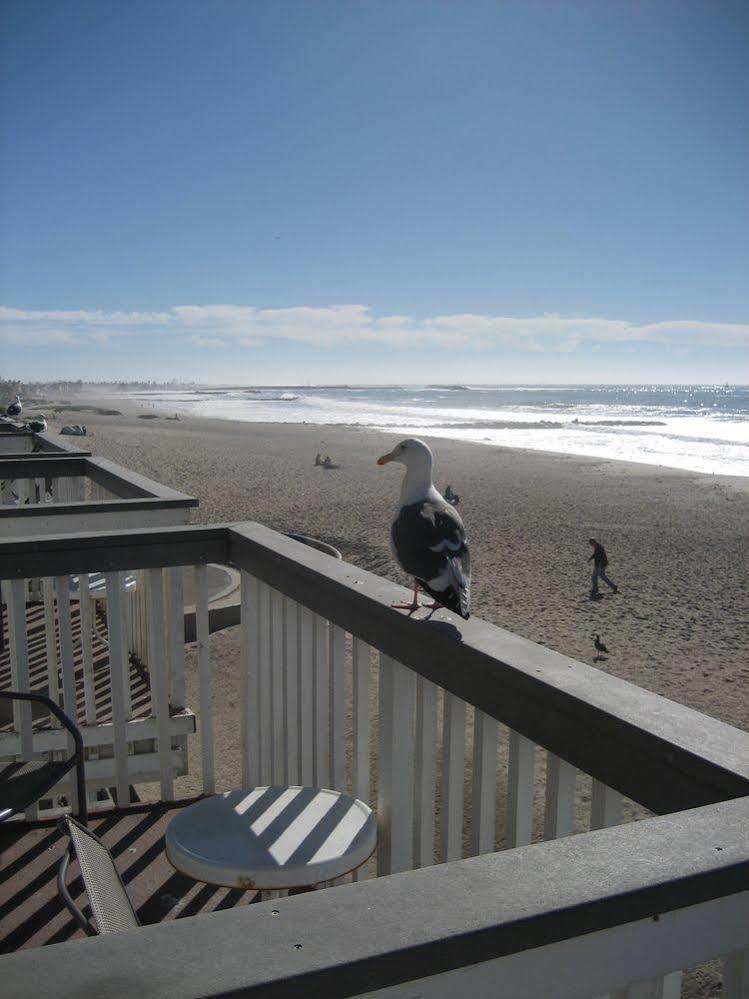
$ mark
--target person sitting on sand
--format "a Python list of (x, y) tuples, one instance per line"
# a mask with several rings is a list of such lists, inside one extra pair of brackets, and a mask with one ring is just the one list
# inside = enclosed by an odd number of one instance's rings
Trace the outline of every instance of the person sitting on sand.
[(328, 469), (337, 467), (332, 461), (328, 454), (324, 459), (322, 464), (324, 468)]
[(319, 451), (316, 455), (314, 463), (315, 466), (318, 466), (322, 465), (322, 461), (320, 452)]
[(598, 596), (598, 582), (599, 578), (605, 582), (611, 589), (615, 593), (619, 592), (616, 584), (608, 578), (605, 571), (608, 564), (608, 560), (606, 552), (603, 546), (594, 538), (590, 538), (589, 543), (593, 548), (593, 552), (588, 561), (594, 560), (594, 567), (592, 575), (590, 599), (596, 599)]

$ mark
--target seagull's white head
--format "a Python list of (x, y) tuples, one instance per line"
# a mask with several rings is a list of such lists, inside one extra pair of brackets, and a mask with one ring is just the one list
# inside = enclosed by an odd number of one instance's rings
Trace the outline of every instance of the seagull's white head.
[(378, 465), (384, 465), (391, 462), (396, 462), (405, 466), (405, 474), (402, 482), (400, 500), (402, 506), (426, 499), (434, 489), (432, 481), (432, 473), (433, 457), (430, 448), (421, 440), (409, 438), (400, 442), (393, 450), (378, 459)]
[(410, 438), (402, 441), (390, 452), (383, 455), (377, 460), (377, 464), (381, 466), (391, 462), (395, 462), (405, 465), (408, 470), (427, 469), (431, 472), (433, 457), (431, 450), (426, 443), (418, 439)]

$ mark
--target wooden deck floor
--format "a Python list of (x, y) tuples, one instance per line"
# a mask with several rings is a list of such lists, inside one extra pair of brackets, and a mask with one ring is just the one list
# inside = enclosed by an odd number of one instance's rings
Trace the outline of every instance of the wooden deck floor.
[[(250, 903), (259, 899), (258, 893), (224, 889), (197, 882), (177, 872), (169, 865), (164, 852), (164, 832), (171, 817), (195, 799), (183, 802), (133, 806), (104, 813), (91, 819), (90, 826), (111, 850), (127, 890), (142, 923), (146, 924), (190, 916)], [(52, 820), (34, 823), (8, 822), (0, 825), (0, 954), (23, 948), (46, 945), (84, 936), (64, 907), (58, 893), (56, 880), (58, 867), (67, 839)], [(69, 868), (68, 881), (71, 895), (84, 910), (85, 893), (76, 862)]]

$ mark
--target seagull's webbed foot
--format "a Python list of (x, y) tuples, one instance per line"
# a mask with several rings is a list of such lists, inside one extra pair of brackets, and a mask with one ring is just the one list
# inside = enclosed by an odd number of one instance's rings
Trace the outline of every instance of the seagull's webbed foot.
[(418, 601), (417, 602), (408, 604), (406, 603), (394, 603), (390, 605), (394, 609), (401, 609), (409, 611), (409, 616), (422, 606)]
[(419, 602), (418, 595), (418, 584), (415, 584), (414, 589), (413, 598), (411, 603), (394, 603), (390, 605), (394, 609), (401, 609), (409, 611), (409, 616), (422, 606)]

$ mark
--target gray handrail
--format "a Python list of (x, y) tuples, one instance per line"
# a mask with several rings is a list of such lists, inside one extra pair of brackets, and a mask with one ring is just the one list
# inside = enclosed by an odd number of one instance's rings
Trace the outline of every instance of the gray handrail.
[[(535, 949), (585, 939), (586, 935), (717, 902), (727, 934), (717, 943), (684, 935), (681, 948), (697, 961), (746, 946), (745, 896), (749, 886), (749, 797), (686, 812), (334, 888), (259, 905), (243, 906), (196, 919), (183, 919), (90, 940), (84, 946), (66, 945), (19, 951), (0, 960), (5, 990), (18, 999), (37, 999), (44, 984), (44, 995), (128, 997), (141, 992), (167, 999), (228, 996), (272, 996), (279, 999), (316, 995), (331, 997), (356, 996), (527, 952), (532, 963)], [(651, 954), (627, 953), (634, 974)], [(501, 978), (491, 980), (501, 992)]]

